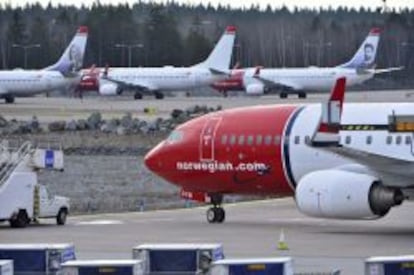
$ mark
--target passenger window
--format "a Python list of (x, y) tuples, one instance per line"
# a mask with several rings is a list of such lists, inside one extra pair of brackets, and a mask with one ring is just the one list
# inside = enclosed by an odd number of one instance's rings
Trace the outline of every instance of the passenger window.
[(295, 136), (294, 141), (294, 142), (297, 146), (300, 142), (300, 137), (299, 136)]
[(272, 136), (271, 135), (267, 135), (265, 138), (265, 145), (270, 145), (272, 141)]
[(221, 144), (224, 145), (227, 143), (227, 135), (222, 135), (221, 140)]
[(244, 145), (244, 135), (240, 135), (242, 136), (239, 136), (238, 140), (238, 144), (240, 145)]
[(279, 135), (275, 135), (274, 138), (274, 145), (279, 145), (280, 143), (280, 136)]
[(411, 136), (406, 136), (405, 139), (405, 143), (406, 145), (410, 145), (412, 142)]
[(370, 135), (366, 137), (366, 144), (371, 145), (372, 143), (372, 136)]
[(397, 136), (396, 139), (396, 144), (399, 145), (400, 145), (402, 141), (402, 137), (401, 136)]
[(231, 135), (230, 140), (230, 144), (233, 145), (236, 143), (236, 136), (235, 135)]
[(304, 141), (306, 145), (307, 143), (308, 145), (312, 142), (310, 140), (310, 136), (307, 135), (307, 137), (306, 135)]
[(392, 143), (392, 136), (387, 136), (386, 139), (386, 144), (389, 145)]
[(247, 138), (247, 143), (248, 145), (252, 145), (254, 140), (254, 137), (251, 135), (250, 134)]
[(351, 142), (351, 136), (346, 136), (345, 141), (346, 144), (350, 144)]
[(262, 143), (262, 141), (263, 137), (261, 135), (257, 135), (256, 138), (256, 145), (261, 145)]

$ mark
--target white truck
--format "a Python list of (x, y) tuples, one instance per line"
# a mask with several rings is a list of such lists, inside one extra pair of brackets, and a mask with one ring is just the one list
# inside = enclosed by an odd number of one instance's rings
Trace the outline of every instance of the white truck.
[(0, 153), (3, 157), (0, 163), (0, 222), (9, 221), (11, 227), (24, 227), (33, 221), (37, 221), (40, 218), (56, 218), (57, 225), (64, 225), (70, 208), (69, 198), (58, 196), (51, 196), (44, 185), (38, 184), (37, 174), (36, 171), (40, 169), (53, 169), (63, 171), (63, 150), (57, 150), (33, 148), (30, 143), (24, 143), (18, 150), (14, 151), (4, 148), (0, 148)]

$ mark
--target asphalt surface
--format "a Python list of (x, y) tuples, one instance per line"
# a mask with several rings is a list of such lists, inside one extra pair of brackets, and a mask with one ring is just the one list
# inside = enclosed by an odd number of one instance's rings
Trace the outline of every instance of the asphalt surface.
[[(414, 254), (414, 221), (412, 217), (413, 203), (408, 202), (393, 210), (383, 219), (368, 221), (346, 221), (309, 218), (299, 213), (292, 198), (280, 199), (225, 205), (227, 220), (222, 224), (208, 224), (205, 219), (205, 207), (175, 210), (70, 217), (66, 226), (56, 226), (53, 220), (42, 220), (40, 225), (35, 225), (19, 230), (9, 228), (7, 224), (0, 225), (0, 239), (2, 243), (66, 242), (75, 243), (77, 256), (81, 259), (130, 259), (132, 248), (142, 243), (222, 243), (226, 257), (264, 257), (293, 256), (295, 272), (326, 272), (339, 269), (345, 274), (363, 274), (363, 263), (365, 258), (372, 256)], [(289, 251), (276, 250), (282, 228)]]
[[(221, 106), (227, 108), (265, 104), (302, 104), (320, 102), (327, 99), (328, 93), (324, 94), (309, 94), (307, 99), (298, 99), (297, 96), (291, 96), (287, 99), (280, 99), (277, 95), (273, 95), (257, 97), (233, 96), (225, 98), (220, 96), (210, 97), (186, 97), (182, 96), (168, 97), (162, 100), (157, 100), (152, 97), (146, 97), (142, 100), (135, 100), (131, 96), (112, 97), (86, 96), (82, 99), (77, 98), (57, 97), (48, 97), (40, 96), (32, 98), (16, 98), (16, 104), (5, 104), (3, 100), (0, 100), (0, 114), (8, 119), (12, 119), (25, 120), (30, 119), (34, 114), (42, 122), (49, 122), (58, 120), (83, 119), (87, 118), (92, 112), (96, 111), (101, 112), (104, 118), (120, 117), (129, 111), (135, 117), (141, 118), (149, 120), (158, 117), (168, 117), (173, 109), (185, 109), (197, 105), (205, 105), (209, 107)], [(414, 101), (414, 90), (398, 90), (396, 91), (349, 92), (346, 96), (346, 102), (401, 102)], [(150, 108), (155, 111), (150, 114), (144, 112), (144, 108)]]

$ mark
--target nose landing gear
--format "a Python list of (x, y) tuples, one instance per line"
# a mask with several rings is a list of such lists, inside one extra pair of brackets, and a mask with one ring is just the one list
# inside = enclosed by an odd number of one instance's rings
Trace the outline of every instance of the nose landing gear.
[(210, 223), (223, 223), (225, 219), (225, 211), (222, 207), (218, 206), (213, 206), (215, 207), (210, 207), (207, 211), (207, 221)]
[(214, 195), (210, 195), (211, 201), (211, 203), (214, 205), (208, 209), (206, 214), (207, 220), (210, 223), (223, 223), (225, 220), (225, 211), (221, 206), (223, 198), (224, 197), (220, 194), (212, 194)]

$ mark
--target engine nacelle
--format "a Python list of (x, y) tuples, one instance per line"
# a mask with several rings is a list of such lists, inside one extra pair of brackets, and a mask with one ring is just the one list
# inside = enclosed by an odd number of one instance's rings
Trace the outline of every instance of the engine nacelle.
[(100, 84), (99, 89), (99, 93), (104, 96), (112, 96), (119, 95), (122, 93), (122, 89), (116, 84), (112, 83), (103, 83), (105, 84)]
[(348, 219), (370, 219), (382, 217), (387, 214), (391, 207), (401, 204), (404, 199), (402, 192), (398, 189), (384, 186), (374, 177), (370, 175), (338, 170), (323, 170), (310, 173), (306, 175), (300, 180), (296, 189), (296, 200), (299, 210), (305, 214), (310, 216), (327, 218)]
[(246, 94), (249, 95), (263, 95), (264, 93), (264, 85), (259, 83), (253, 83), (255, 84), (250, 84), (246, 86)]

